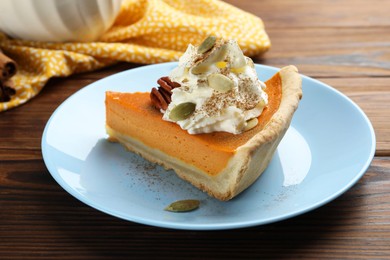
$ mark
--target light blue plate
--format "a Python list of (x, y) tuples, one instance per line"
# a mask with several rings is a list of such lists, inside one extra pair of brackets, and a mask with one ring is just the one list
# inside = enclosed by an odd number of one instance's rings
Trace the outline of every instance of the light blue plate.
[[(142, 91), (149, 91), (159, 77), (167, 75), (175, 67), (177, 63), (164, 63), (125, 71), (98, 81), (82, 89), (66, 100), (53, 114), (47, 124), (42, 137), (42, 147), (43, 157), (49, 171), (56, 181), (69, 193), (86, 204), (108, 214), (127, 220), (144, 224), (168, 228), (198, 230), (209, 230), (239, 228), (265, 224), (293, 217), (319, 207), (341, 195), (359, 180), (368, 168), (375, 152), (375, 135), (370, 121), (358, 106), (338, 91), (316, 80), (303, 76), (303, 91), (304, 95), (290, 127), (278, 148), (268, 168), (253, 185), (236, 198), (228, 202), (217, 201), (178, 178), (173, 171), (168, 171), (124, 150), (120, 144), (106, 142), (104, 97), (107, 90), (127, 92)], [(181, 199), (201, 199), (201, 208), (187, 213), (172, 213), (163, 210), (168, 204)], [(255, 65), (259, 76), (264, 81), (277, 72), (277, 68)]]

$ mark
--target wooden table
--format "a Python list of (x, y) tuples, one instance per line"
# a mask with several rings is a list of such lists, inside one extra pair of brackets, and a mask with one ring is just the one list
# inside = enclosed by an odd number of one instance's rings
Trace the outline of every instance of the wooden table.
[(66, 192), (53, 180), (42, 159), (40, 142), (43, 129), (48, 119), (57, 106), (73, 93), (96, 80), (121, 71), (139, 66), (135, 64), (119, 64), (99, 71), (77, 75), (64, 79), (53, 79), (36, 98), (22, 106), (0, 114), (0, 259), (65, 259), (69, 258), (98, 259), (118, 257), (140, 259), (160, 258), (202, 259), (283, 258), (390, 259), (390, 13), (390, 1), (382, 0), (297, 1), (281, 0), (229, 0), (232, 4), (263, 18), (272, 41), (272, 49), (262, 57), (255, 57), (256, 62), (279, 67), (294, 63), (302, 73), (325, 82), (344, 93), (357, 103), (367, 114), (374, 126), (377, 139), (376, 155), (366, 174), (353, 188), (332, 202), (316, 210), (294, 218), (273, 224), (243, 229), (222, 231), (179, 231), (146, 226), (126, 221), (107, 215), (81, 203)]

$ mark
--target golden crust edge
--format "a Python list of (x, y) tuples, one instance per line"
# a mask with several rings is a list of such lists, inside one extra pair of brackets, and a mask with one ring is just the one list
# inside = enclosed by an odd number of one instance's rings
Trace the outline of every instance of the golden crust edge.
[(248, 161), (247, 170), (239, 173), (238, 174), (235, 181), (230, 188), (230, 194), (231, 198), (236, 196), (250, 186), (253, 182), (257, 180), (267, 167), (273, 156), (279, 144), (290, 125), (293, 115), (298, 107), (299, 102), (302, 97), (302, 87), (301, 78), (296, 67), (292, 65), (290, 65), (282, 68), (279, 72), (282, 82), (282, 96), (279, 108), (272, 117), (269, 123), (265, 126), (263, 130), (258, 133), (245, 144), (237, 149), (235, 156), (237, 161)]

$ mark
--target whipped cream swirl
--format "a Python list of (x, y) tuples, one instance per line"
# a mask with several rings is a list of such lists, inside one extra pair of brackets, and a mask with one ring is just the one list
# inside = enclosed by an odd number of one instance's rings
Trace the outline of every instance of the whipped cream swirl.
[[(221, 131), (236, 134), (242, 133), (257, 124), (257, 118), (262, 112), (268, 101), (267, 95), (264, 91), (266, 85), (258, 79), (252, 60), (244, 56), (236, 41), (232, 40), (213, 39), (212, 46), (205, 51), (200, 52), (200, 47), (189, 45), (186, 51), (180, 59), (178, 65), (168, 77), (173, 81), (178, 83), (182, 86), (172, 90), (172, 100), (165, 112), (162, 119), (169, 121), (176, 122), (182, 129), (186, 130), (191, 134), (209, 133)], [(192, 104), (190, 113), (184, 117), (177, 118), (173, 115), (180, 114), (184, 103)]]

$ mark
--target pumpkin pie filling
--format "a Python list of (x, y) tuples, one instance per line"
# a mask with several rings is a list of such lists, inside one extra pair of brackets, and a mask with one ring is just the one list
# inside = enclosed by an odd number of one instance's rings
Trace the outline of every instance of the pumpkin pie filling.
[(271, 79), (266, 82), (266, 92), (270, 97), (268, 106), (264, 110), (258, 118), (259, 122), (257, 126), (239, 135), (235, 135), (230, 133), (220, 132), (209, 133), (205, 134), (191, 135), (184, 131), (177, 125), (173, 123), (161, 120), (161, 113), (153, 107), (149, 99), (149, 93), (130, 93), (106, 92), (107, 123), (109, 133), (113, 128), (118, 133), (124, 136), (129, 136), (140, 141), (145, 145), (157, 149), (199, 169), (210, 175), (216, 175), (224, 169), (238, 147), (242, 146), (264, 127), (278, 108), (280, 103), (281, 93), (281, 81), (280, 76), (277, 72)]

